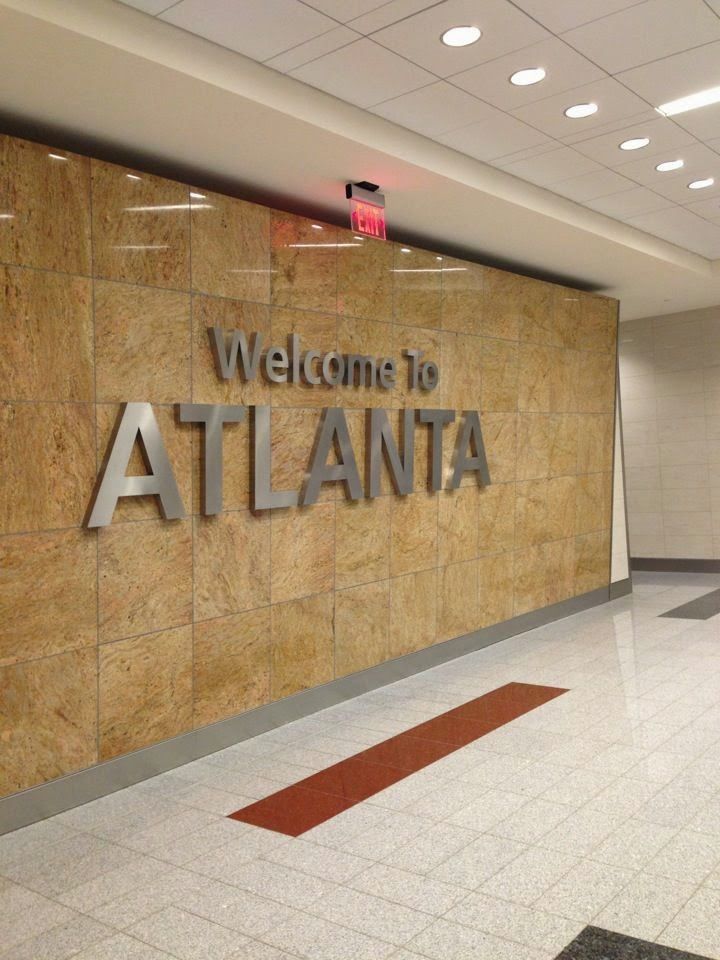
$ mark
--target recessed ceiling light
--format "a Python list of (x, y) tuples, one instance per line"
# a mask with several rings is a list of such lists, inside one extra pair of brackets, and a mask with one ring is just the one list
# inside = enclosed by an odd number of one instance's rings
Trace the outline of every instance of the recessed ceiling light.
[(512, 74), (509, 81), (514, 85), (521, 86), (532, 85), (541, 81), (545, 78), (546, 72), (543, 68), (538, 67), (534, 68), (528, 68), (520, 70)]
[(633, 138), (622, 142), (619, 146), (621, 150), (630, 151), (640, 149), (650, 144), (650, 138), (644, 137), (640, 138)]
[(470, 45), (479, 40), (482, 34), (480, 29), (475, 26), (455, 26), (447, 30), (442, 34), (441, 39), (445, 45), (453, 47), (462, 47)]
[(659, 163), (655, 168), (657, 172), (667, 172), (679, 169), (684, 166), (684, 162), (681, 158), (677, 160), (667, 161)]
[(672, 116), (686, 112), (705, 106), (720, 102), (720, 86), (718, 86), (663, 104), (655, 108), (660, 113), (665, 116)]
[(594, 114), (598, 111), (598, 105), (593, 102), (577, 104), (569, 107), (564, 111), (566, 117), (573, 119), (585, 118)]
[(707, 178), (693, 181), (688, 184), (688, 188), (694, 190), (706, 188), (711, 186), (715, 183), (714, 178), (711, 177)]

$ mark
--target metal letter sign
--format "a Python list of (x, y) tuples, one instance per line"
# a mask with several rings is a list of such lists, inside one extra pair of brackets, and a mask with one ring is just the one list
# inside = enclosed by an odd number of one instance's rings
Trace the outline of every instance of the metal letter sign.
[[(317, 502), (323, 483), (344, 482), (347, 497), (354, 500), (380, 496), (383, 462), (390, 475), (396, 495), (408, 495), (414, 490), (415, 432), (418, 424), (429, 427), (429, 487), (433, 491), (458, 488), (465, 472), (474, 472), (482, 485), (489, 485), (490, 478), (478, 411), (463, 411), (457, 432), (450, 479), (445, 485), (443, 475), (443, 435), (445, 427), (455, 422), (455, 410), (407, 408), (398, 412), (402, 434), (397, 440), (386, 409), (366, 409), (366, 487), (362, 482), (345, 415), (342, 407), (327, 407), (322, 410), (303, 490), (272, 490), (271, 406), (263, 405), (252, 408), (250, 441), (253, 463), (252, 508), (257, 511), (308, 505)], [(299, 334), (290, 335), (285, 346), (263, 345), (263, 334), (213, 328), (207, 330), (218, 376), (226, 381), (238, 376), (247, 383), (261, 377), (281, 390), (285, 384), (326, 385), (337, 389), (370, 388), (389, 391), (397, 384), (397, 365), (394, 358), (303, 349)], [(119, 497), (157, 496), (162, 516), (171, 520), (185, 516), (185, 510), (152, 406), (148, 403), (126, 403), (122, 411), (95, 494), (87, 525), (93, 527), (110, 525)], [(183, 403), (175, 405), (179, 423), (203, 425), (203, 514), (214, 515), (223, 510), (223, 438), (225, 425), (239, 424), (247, 419), (247, 408), (241, 405)], [(440, 370), (434, 361), (423, 361), (421, 350), (405, 349), (408, 388), (430, 393), (439, 384)], [(147, 470), (144, 476), (127, 476), (128, 464), (138, 439)]]

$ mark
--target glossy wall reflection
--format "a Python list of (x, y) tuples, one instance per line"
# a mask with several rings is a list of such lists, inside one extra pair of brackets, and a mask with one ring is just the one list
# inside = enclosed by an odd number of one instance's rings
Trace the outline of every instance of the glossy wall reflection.
[[(609, 572), (617, 303), (613, 301), (391, 243), (357, 238), (349, 231), (51, 148), (0, 137), (0, 752), (0, 797), (508, 618), (608, 584)], [(226, 431), (224, 514), (200, 516), (199, 432), (175, 421), (172, 403), (191, 402), (273, 405), (273, 488), (298, 489), (306, 470), (320, 407), (345, 406), (358, 460), (362, 461), (364, 408), (417, 406), (480, 409), (493, 486), (481, 489), (469, 477), (455, 493), (427, 494), (425, 434), (417, 434), (415, 493), (395, 498), (386, 475), (381, 498), (353, 503), (329, 485), (313, 507), (258, 514), (250, 512), (248, 424)], [(403, 348), (419, 347), (442, 368), (441, 384), (431, 395), (409, 391), (402, 376), (395, 391), (220, 381), (213, 367), (205, 329), (213, 325), (263, 332), (274, 343), (295, 332), (318, 349), (399, 357)], [(190, 518), (171, 522), (160, 520), (154, 499), (121, 501), (110, 528), (84, 530), (83, 516), (122, 401), (152, 401)]]

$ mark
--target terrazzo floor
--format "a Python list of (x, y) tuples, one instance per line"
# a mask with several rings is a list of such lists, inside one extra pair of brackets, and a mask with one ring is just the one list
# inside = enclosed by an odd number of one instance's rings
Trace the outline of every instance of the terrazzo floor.
[[(720, 615), (701, 621), (661, 615), (720, 586), (720, 575), (635, 574), (635, 594), (490, 647), (209, 756), (128, 789), (0, 838), (0, 960), (385, 960), (601, 960), (672, 960), (687, 955), (720, 960)], [(567, 690), (294, 836), (230, 818), (235, 812), (510, 683)]]

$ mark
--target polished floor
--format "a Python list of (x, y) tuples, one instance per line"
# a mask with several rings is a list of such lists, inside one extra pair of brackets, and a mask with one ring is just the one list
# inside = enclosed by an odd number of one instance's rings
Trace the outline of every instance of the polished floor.
[[(340, 960), (599, 960), (604, 957), (652, 960), (689, 956), (720, 960), (720, 614), (705, 620), (662, 617), (664, 613), (720, 587), (720, 575), (637, 574), (634, 595), (491, 647), (313, 716), (0, 839), (0, 959), (5, 960)], [(340, 810), (290, 836), (277, 821), (260, 826), (230, 817), (388, 741), (407, 744), (416, 729), (441, 730), (435, 719), (510, 686), (555, 688), (558, 694), (431, 759)]]

